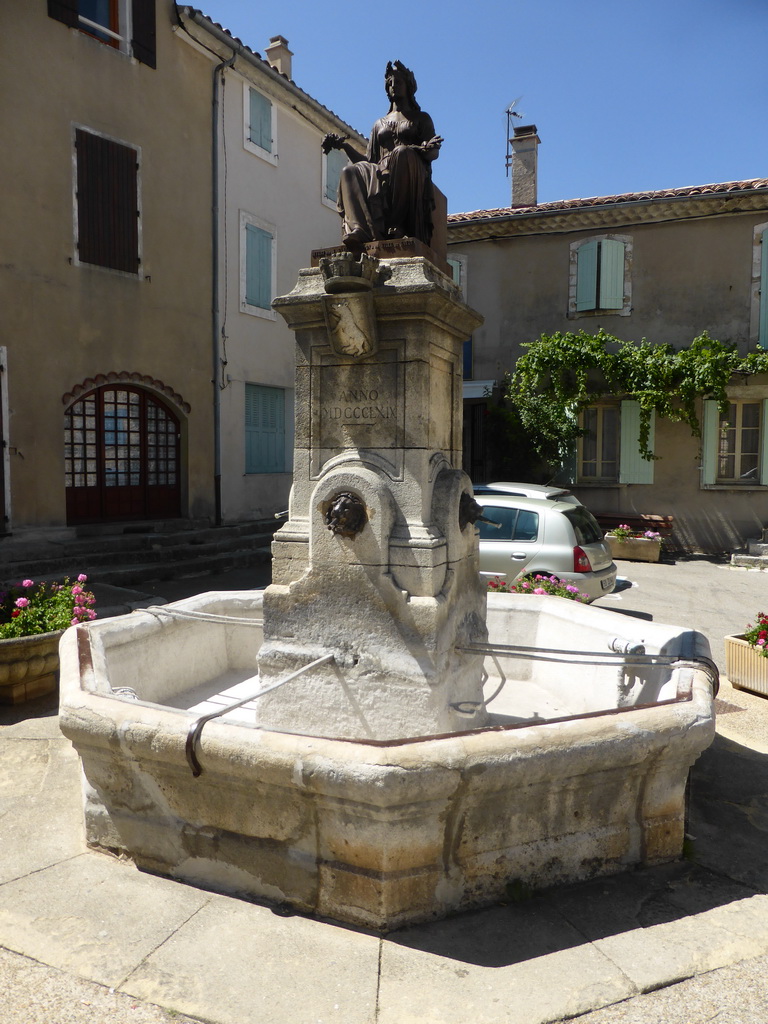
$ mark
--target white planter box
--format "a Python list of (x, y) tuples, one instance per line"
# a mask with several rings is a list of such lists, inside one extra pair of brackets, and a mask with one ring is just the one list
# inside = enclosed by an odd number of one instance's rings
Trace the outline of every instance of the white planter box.
[(649, 562), (659, 562), (662, 544), (661, 540), (656, 540), (645, 538), (630, 538), (622, 541), (608, 533), (605, 538), (609, 545), (613, 559), (642, 561)]
[(758, 653), (742, 636), (734, 635), (724, 637), (726, 661), (726, 676), (734, 687), (763, 695), (768, 696), (768, 658)]

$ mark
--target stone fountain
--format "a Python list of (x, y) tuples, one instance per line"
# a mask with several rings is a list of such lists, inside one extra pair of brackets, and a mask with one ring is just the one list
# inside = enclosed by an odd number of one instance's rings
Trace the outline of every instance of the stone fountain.
[(706, 639), (691, 630), (639, 621), (549, 596), (486, 595), (478, 571), (472, 483), (460, 470), (463, 343), (480, 322), (424, 242), (407, 238), (326, 254), (274, 305), (297, 335), (295, 475), (288, 518), (273, 543), (273, 583), (263, 591), (211, 594), (67, 630), (61, 642), (61, 726), (82, 760), (85, 832), (89, 846), (131, 857), (139, 868), (248, 898), (273, 900), (351, 924), (387, 929), (495, 901), (520, 882), (536, 888), (672, 859), (682, 852), (687, 771), (714, 736), (712, 671)]
[(127, 854), (139, 867), (217, 890), (283, 902), (345, 922), (386, 929), (494, 901), (513, 883), (544, 886), (676, 858), (682, 849), (687, 771), (714, 734), (709, 646), (701, 635), (546, 596), (494, 595), (487, 602), (479, 579), (470, 482), (459, 469), (461, 343), (478, 321), (448, 278), (424, 257), (338, 260), (301, 272), (297, 288), (275, 304), (297, 333), (296, 474), (289, 519), (274, 539), (274, 583), (264, 591), (210, 594), (69, 630), (62, 639), (61, 724), (83, 761), (86, 838), (91, 847)]

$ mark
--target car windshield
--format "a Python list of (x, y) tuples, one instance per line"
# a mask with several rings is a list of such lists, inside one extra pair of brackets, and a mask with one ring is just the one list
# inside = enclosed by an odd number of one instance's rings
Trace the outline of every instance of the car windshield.
[(480, 540), (492, 541), (532, 541), (537, 538), (539, 518), (538, 513), (524, 509), (491, 506), (485, 505), (483, 509), (483, 515), (494, 523), (499, 523), (498, 527), (487, 523), (477, 522)]
[(582, 506), (577, 506), (572, 509), (567, 510), (564, 514), (573, 527), (576, 538), (579, 545), (587, 545), (601, 542), (604, 536), (603, 531), (596, 520), (590, 512)]

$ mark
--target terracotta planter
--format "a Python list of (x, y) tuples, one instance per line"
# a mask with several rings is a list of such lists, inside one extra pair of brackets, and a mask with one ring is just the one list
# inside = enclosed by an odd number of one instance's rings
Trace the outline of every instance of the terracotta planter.
[(746, 641), (742, 635), (733, 635), (724, 637), (726, 661), (726, 675), (731, 684), (737, 688), (768, 696), (768, 657), (761, 655)]
[(58, 646), (63, 630), (30, 636), (0, 640), (0, 704), (19, 704), (36, 697), (55, 692), (58, 684), (59, 655)]
[(613, 559), (653, 562), (659, 562), (662, 545), (662, 541), (645, 538), (629, 538), (622, 541), (608, 533), (605, 538), (609, 545)]

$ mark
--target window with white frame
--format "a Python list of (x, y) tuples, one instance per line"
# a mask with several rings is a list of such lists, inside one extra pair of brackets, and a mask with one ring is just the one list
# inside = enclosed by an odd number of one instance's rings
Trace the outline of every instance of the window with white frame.
[(48, 12), (49, 16), (98, 40), (106, 45), (128, 54), (152, 68), (156, 68), (156, 0), (48, 0)]
[(709, 400), (704, 402), (704, 418), (702, 434), (702, 485), (707, 486), (756, 486), (768, 484), (768, 446), (765, 442), (768, 425), (768, 399), (757, 397), (730, 400), (726, 413), (720, 412), (717, 402)]
[[(587, 483), (640, 484), (652, 484), (654, 476), (654, 459), (644, 459), (640, 450), (641, 409), (638, 402), (631, 400), (624, 400), (619, 402), (600, 404), (588, 407), (581, 415), (581, 426), (587, 432), (579, 439), (578, 452), (577, 480)], [(655, 414), (652, 413), (649, 427), (648, 448), (653, 451), (655, 440)]]
[(626, 236), (606, 235), (573, 242), (570, 247), (569, 316), (573, 317), (598, 313), (610, 313), (628, 316), (631, 311), (631, 273), (632, 239)]
[(241, 311), (274, 320), (275, 314), (271, 307), (276, 285), (275, 235), (273, 226), (249, 214), (241, 212)]
[(248, 83), (244, 83), (244, 145), (246, 150), (273, 164), (277, 162), (276, 106), (267, 95)]
[(341, 171), (349, 161), (347, 155), (341, 150), (331, 150), (328, 154), (322, 153), (322, 198), (324, 204), (336, 209)]
[(581, 416), (583, 433), (579, 440), (579, 479), (587, 481), (602, 481), (617, 482), (619, 467), (619, 407), (615, 405), (594, 405), (585, 409)]
[(758, 224), (754, 229), (753, 240), (752, 306), (750, 340), (764, 349), (768, 349), (768, 223)]
[(286, 437), (285, 420), (286, 406), (284, 389), (250, 383), (245, 383), (245, 474), (268, 473), (281, 473), (286, 471)]

